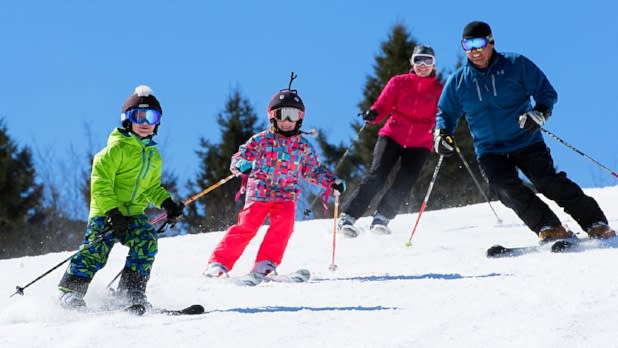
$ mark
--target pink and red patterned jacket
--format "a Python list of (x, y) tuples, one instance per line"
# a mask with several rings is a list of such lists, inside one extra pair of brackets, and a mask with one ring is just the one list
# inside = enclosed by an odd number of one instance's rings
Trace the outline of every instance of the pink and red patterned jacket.
[(443, 87), (436, 77), (420, 77), (411, 71), (410, 73), (393, 76), (389, 81), (372, 107), (378, 114), (377, 118), (370, 123), (377, 124), (390, 114), (390, 117), (379, 131), (379, 136), (386, 136), (394, 140), (403, 147), (421, 147), (433, 152), (433, 137), (432, 132), (435, 125), (437, 110), (437, 104)]
[(321, 165), (319, 157), (308, 140), (301, 135), (286, 137), (276, 133), (270, 129), (253, 135), (245, 144), (241, 145), (238, 152), (232, 156), (230, 169), (234, 174), (238, 174), (237, 163), (244, 160), (254, 163), (248, 178), (246, 188), (246, 202), (255, 201), (267, 201), (271, 202), (296, 201), (300, 193), (298, 181), (300, 177), (313, 184), (321, 186), (329, 193), (331, 189), (331, 184), (336, 178), (333, 173)]

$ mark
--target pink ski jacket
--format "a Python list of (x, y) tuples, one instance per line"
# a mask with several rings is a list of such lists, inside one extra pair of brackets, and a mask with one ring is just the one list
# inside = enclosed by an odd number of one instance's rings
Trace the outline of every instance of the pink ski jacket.
[(391, 138), (404, 147), (417, 147), (426, 148), (431, 152), (433, 139), (432, 132), (435, 125), (437, 110), (437, 104), (443, 87), (436, 77), (420, 77), (412, 72), (410, 73), (393, 76), (384, 88), (372, 108), (378, 112), (378, 117), (370, 124), (377, 124), (390, 115), (390, 117), (379, 131), (379, 135)]
[(252, 169), (247, 180), (246, 191), (246, 202), (253, 201), (271, 201), (275, 202), (290, 201), (296, 201), (300, 193), (300, 188), (298, 182), (300, 177), (313, 184), (321, 186), (329, 193), (331, 189), (331, 183), (336, 179), (334, 174), (320, 164), (319, 157), (308, 140), (301, 135), (286, 137), (276, 133), (270, 129), (252, 136), (245, 144), (241, 145), (238, 152), (232, 156), (230, 169), (232, 173), (239, 174), (236, 165), (241, 160), (252, 162)]

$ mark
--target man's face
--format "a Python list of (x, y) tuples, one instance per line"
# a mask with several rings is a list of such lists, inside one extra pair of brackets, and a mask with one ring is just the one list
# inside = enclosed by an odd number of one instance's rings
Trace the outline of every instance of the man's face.
[(477, 67), (483, 69), (488, 67), (491, 57), (493, 53), (493, 49), (494, 45), (489, 43), (486, 47), (478, 49), (473, 49), (469, 51), (466, 51), (466, 55), (471, 62)]
[(490, 35), (486, 37), (468, 37), (463, 39), (461, 43), (467, 57), (473, 64), (479, 68), (486, 68), (488, 65), (492, 55), (494, 46), (493, 43), (493, 39)]

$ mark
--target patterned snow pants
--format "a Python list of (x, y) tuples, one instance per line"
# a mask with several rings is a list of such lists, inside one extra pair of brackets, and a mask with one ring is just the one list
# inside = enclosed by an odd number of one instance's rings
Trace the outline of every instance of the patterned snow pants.
[[(122, 240), (118, 240), (111, 232), (104, 234), (104, 238), (99, 241), (95, 241), (103, 232), (107, 228), (106, 217), (95, 217), (89, 220), (84, 239), (78, 251), (71, 260), (65, 275), (59, 285), (59, 289), (70, 290), (85, 293), (88, 284), (99, 270), (105, 266), (114, 244), (118, 241), (130, 249), (126, 259), (124, 268), (136, 272), (145, 279), (149, 278), (153, 262), (158, 250), (158, 237), (156, 232), (150, 224), (146, 215), (134, 216), (127, 232)], [(85, 289), (77, 289), (70, 283), (85, 283)], [(76, 280), (76, 278), (82, 281), (75, 282), (70, 280)]]

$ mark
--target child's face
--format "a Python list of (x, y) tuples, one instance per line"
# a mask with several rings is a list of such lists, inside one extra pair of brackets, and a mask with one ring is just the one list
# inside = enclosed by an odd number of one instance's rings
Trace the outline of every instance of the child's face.
[(291, 121), (288, 119), (282, 120), (278, 120), (276, 119), (277, 128), (280, 130), (285, 132), (294, 130), (296, 126), (296, 122), (295, 121)]
[(285, 132), (289, 131), (293, 131), (296, 127), (297, 123), (303, 116), (304, 112), (299, 109), (291, 107), (285, 107), (271, 111), (271, 115), (276, 122), (276, 127), (281, 131)]
[(148, 137), (148, 136), (152, 135), (156, 126), (157, 125), (150, 125), (147, 123), (138, 124), (136, 123), (132, 123), (131, 126), (132, 131), (136, 134), (142, 138)]

